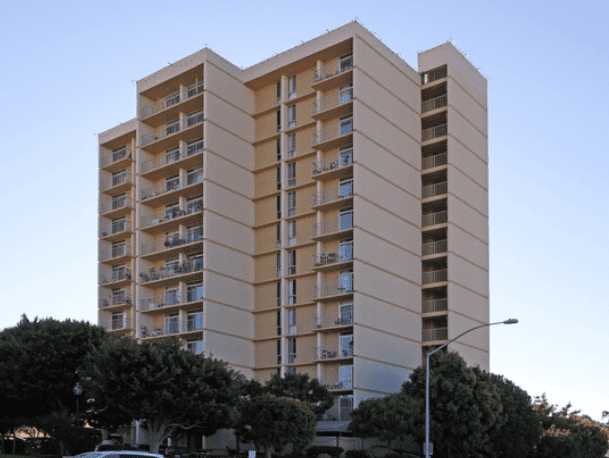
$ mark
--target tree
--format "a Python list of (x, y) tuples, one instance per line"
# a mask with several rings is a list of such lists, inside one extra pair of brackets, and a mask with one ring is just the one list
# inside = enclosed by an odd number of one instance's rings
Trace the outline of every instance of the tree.
[[(434, 448), (434, 458), (440, 458), (460, 456), (475, 458), (488, 456), (491, 448), (489, 434), (497, 422), (502, 410), (500, 396), (495, 386), (486, 378), (467, 367), (463, 359), (454, 352), (439, 352), (431, 360), (431, 381), (430, 386), (432, 417), (431, 429)], [(423, 443), (425, 373), (422, 368), (417, 368), (402, 386), (402, 393), (415, 399), (418, 404), (418, 413), (415, 418), (419, 442)]]
[(264, 387), (264, 391), (269, 394), (279, 397), (290, 397), (305, 402), (309, 404), (314, 414), (320, 415), (327, 411), (334, 404), (334, 399), (331, 393), (316, 379), (311, 379), (308, 374), (286, 374), (284, 377), (274, 374)]
[(150, 449), (156, 452), (167, 437), (189, 430), (196, 430), (205, 435), (210, 435), (222, 428), (228, 428), (233, 424), (242, 381), (242, 377), (219, 360), (195, 355), (180, 348), (177, 342), (153, 343), (137, 343), (128, 337), (108, 341), (89, 355), (81, 371), (84, 393), (88, 399), (87, 416), (91, 423), (109, 429), (115, 429), (130, 424), (132, 420), (142, 421), (147, 431)]
[(384, 398), (363, 400), (353, 412), (350, 428), (354, 435), (365, 438), (375, 438), (385, 443), (387, 448), (398, 448), (404, 450), (416, 449), (417, 431), (415, 421), (418, 409), (418, 404), (414, 398), (397, 392)]
[(43, 430), (59, 441), (61, 449), (67, 436), (62, 433), (67, 430), (63, 426), (67, 421), (76, 423), (75, 412), (76, 402), (73, 389), (78, 379), (77, 370), (90, 350), (99, 346), (108, 338), (102, 328), (83, 322), (69, 320), (63, 321), (48, 319), (31, 321), (25, 315), (15, 327), (7, 328), (0, 332), (0, 393), (1, 417), (0, 422), (5, 430), (14, 431), (17, 427), (26, 426), (35, 427)]
[(501, 412), (496, 423), (489, 431), (489, 435), (491, 451), (490, 455), (497, 458), (528, 457), (534, 451), (542, 433), (541, 422), (532, 408), (532, 400), (528, 393), (503, 376), (488, 373), (472, 367), (478, 378), (485, 379), (495, 387), (499, 395), (501, 406)]
[(272, 452), (281, 453), (286, 446), (291, 445), (294, 451), (303, 450), (313, 439), (315, 432), (315, 416), (307, 403), (295, 399), (264, 394), (242, 402), (240, 419), (237, 428), (239, 435), (246, 441), (254, 443), (257, 450), (264, 451), (267, 458), (271, 458)]

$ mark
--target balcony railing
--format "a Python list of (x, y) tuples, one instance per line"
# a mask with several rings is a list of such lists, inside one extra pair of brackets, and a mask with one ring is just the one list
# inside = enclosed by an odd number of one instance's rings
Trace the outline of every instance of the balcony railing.
[(317, 356), (319, 360), (323, 360), (339, 358), (344, 358), (353, 356), (353, 346), (351, 345), (344, 348), (340, 348), (338, 349), (321, 347), (317, 348)]
[(201, 153), (205, 147), (205, 143), (203, 139), (187, 144), (184, 148), (177, 148), (154, 159), (143, 162), (141, 166), (141, 172), (144, 173), (179, 161), (185, 158)]
[(423, 186), (422, 191), (422, 196), (423, 198), (435, 196), (445, 194), (447, 193), (447, 183), (445, 180), (444, 182), (434, 183)]
[(447, 239), (439, 240), (427, 242), (422, 245), (422, 255), (432, 255), (441, 253), (445, 253), (447, 250)]
[(324, 387), (328, 390), (349, 390), (353, 388), (353, 386), (352, 379), (344, 379), (346, 380), (341, 380), (335, 383), (324, 383)]
[(202, 172), (190, 176), (188, 179), (181, 182), (176, 180), (175, 184), (167, 185), (160, 187), (146, 188), (141, 191), (141, 198), (143, 201), (165, 194), (178, 191), (185, 188), (193, 185), (198, 184), (203, 182), (203, 176)]
[(353, 157), (352, 153), (350, 154), (346, 154), (335, 160), (329, 161), (313, 161), (313, 167), (312, 174), (316, 175), (333, 170), (349, 167), (353, 164)]
[(131, 299), (127, 293), (112, 295), (108, 297), (103, 298), (99, 301), (102, 308), (114, 306), (119, 305), (131, 305)]
[(422, 130), (422, 140), (425, 141), (436, 138), (446, 136), (447, 134), (447, 124), (442, 124), (433, 127), (427, 128)]
[(127, 280), (131, 280), (131, 273), (128, 269), (124, 269), (119, 271), (114, 272), (108, 275), (101, 275), (101, 284), (109, 284), (113, 283)]
[(318, 237), (338, 232), (345, 231), (353, 229), (353, 222), (352, 217), (350, 220), (338, 222), (336, 221), (327, 221), (319, 223), (315, 223), (313, 226), (313, 236)]
[(340, 250), (337, 252), (333, 252), (323, 253), (314, 256), (314, 266), (323, 266), (338, 263), (347, 262), (353, 260), (353, 247), (350, 245), (349, 249)]
[(145, 244), (142, 250), (143, 254), (148, 254), (162, 251), (203, 240), (203, 228), (201, 227), (193, 230), (189, 230), (184, 237), (179, 236), (179, 235), (167, 237), (163, 240), (155, 243)]
[(101, 213), (106, 213), (111, 211), (123, 209), (131, 207), (131, 201), (130, 197), (126, 196), (121, 196), (123, 197), (112, 199), (109, 201), (102, 203), (101, 208)]
[(152, 329), (149, 333), (147, 326), (142, 327), (142, 337), (156, 337), (169, 336), (189, 332), (194, 332), (203, 330), (203, 318), (202, 314), (197, 314), (196, 316), (192, 316), (182, 320), (178, 318), (171, 318), (167, 319), (162, 327)]
[(200, 301), (203, 299), (204, 293), (203, 287), (200, 291), (195, 294), (181, 294), (178, 292), (168, 294), (168, 293), (156, 295), (152, 297), (144, 298), (140, 299), (139, 303), (142, 311), (151, 311), (167, 307)]
[(423, 299), (422, 309), (423, 313), (431, 313), (442, 312), (447, 311), (448, 307), (448, 302), (447, 298), (434, 298), (430, 299)]
[(190, 273), (198, 272), (203, 270), (203, 261), (201, 258), (200, 260), (190, 261), (158, 269), (152, 268), (140, 273), (140, 277), (143, 283), (149, 283)]
[(323, 70), (315, 70), (314, 77), (314, 82), (318, 82), (323, 80), (328, 79), (351, 70), (353, 67), (353, 63), (352, 58), (351, 60), (347, 60), (338, 64), (336, 70), (333, 72), (328, 72)]
[(448, 330), (445, 326), (444, 328), (431, 328), (423, 329), (422, 336), (424, 342), (433, 341), (444, 340), (448, 340)]
[(447, 217), (448, 215), (446, 210), (441, 211), (423, 214), (422, 217), (422, 227), (439, 224), (443, 224), (447, 222)]
[(102, 249), (100, 255), (101, 260), (104, 261), (121, 257), (131, 255), (131, 249), (129, 245), (116, 245), (118, 246), (113, 246), (106, 249)]
[(316, 287), (315, 292), (315, 297), (320, 298), (330, 297), (335, 296), (348, 294), (352, 294), (354, 291), (353, 285), (342, 285), (338, 286), (334, 285), (325, 285), (327, 286)]
[(422, 111), (423, 113), (444, 107), (447, 105), (447, 96), (448, 95), (444, 94), (439, 96), (426, 100), (422, 102)]
[(425, 72), (421, 74), (421, 84), (427, 84), (434, 81), (441, 79), (446, 78), (447, 74), (447, 66), (443, 66), (438, 68)]
[(441, 269), (437, 270), (429, 271), (424, 271), (422, 279), (424, 284), (434, 283), (439, 282), (443, 282), (447, 281), (447, 269)]
[(422, 161), (422, 167), (424, 170), (427, 169), (441, 166), (447, 164), (447, 155), (446, 151), (441, 153), (438, 153), (430, 156), (424, 157)]
[(155, 103), (142, 106), (140, 113), (141, 117), (144, 118), (151, 116), (157, 113), (189, 99), (203, 92), (204, 88), (204, 83), (202, 79), (186, 87), (182, 90), (160, 100)]
[(323, 205), (330, 202), (333, 202), (351, 198), (353, 195), (353, 187), (347, 190), (333, 191), (328, 191), (317, 193), (312, 196), (312, 205), (314, 206)]
[(130, 329), (130, 322), (128, 317), (127, 316), (123, 316), (119, 318), (112, 318), (110, 322), (110, 330), (113, 331), (118, 331), (123, 330)]
[(197, 201), (196, 203), (187, 205), (186, 209), (176, 208), (166, 212), (161, 216), (154, 216), (146, 218), (143, 218), (143, 227), (153, 226), (182, 217), (192, 214), (197, 213), (202, 211), (203, 207), (203, 201)]
[(204, 121), (203, 111), (186, 116), (183, 120), (166, 124), (164, 128), (152, 134), (143, 134), (141, 141), (140, 146), (144, 147), (150, 144), (179, 132)]
[(103, 224), (100, 233), (100, 237), (105, 237), (127, 231), (131, 228), (128, 220), (122, 220), (124, 221), (119, 221), (108, 224)]
[(101, 166), (104, 167), (118, 162), (131, 157), (130, 150), (126, 147), (119, 149), (102, 154)]
[(313, 133), (312, 140), (312, 145), (317, 145), (336, 138), (352, 133), (353, 129), (353, 121), (339, 125), (336, 129), (325, 129), (320, 132)]
[(337, 93), (332, 96), (326, 96), (318, 101), (317, 100), (313, 102), (312, 110), (313, 114), (316, 114), (351, 102), (353, 99), (353, 87), (346, 87), (341, 89)]
[(123, 172), (110, 176), (102, 180), (102, 190), (105, 191), (121, 185), (129, 183), (131, 179), (131, 174), (127, 171), (123, 171)]
[(320, 328), (330, 328), (338, 326), (349, 326), (353, 324), (353, 311), (347, 312), (342, 311), (342, 315), (334, 319), (329, 320), (325, 320), (320, 317), (317, 317), (314, 322), (314, 327), (319, 329)]

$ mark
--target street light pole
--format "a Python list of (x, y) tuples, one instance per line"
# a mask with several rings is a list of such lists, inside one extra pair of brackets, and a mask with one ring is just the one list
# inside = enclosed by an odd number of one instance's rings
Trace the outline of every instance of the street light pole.
[(77, 382), (73, 388), (73, 394), (75, 395), (76, 401), (76, 416), (75, 414), (76, 419), (76, 423), (78, 423), (78, 421), (80, 414), (80, 407), (79, 402), (81, 394), (82, 396), (83, 389), (79, 382)]
[(427, 353), (426, 357), (425, 380), (425, 432), (424, 455), (425, 458), (431, 458), (430, 441), (430, 415), (430, 370), (431, 356), (467, 334), (479, 329), (496, 325), (510, 325), (519, 323), (517, 319), (509, 319), (502, 321), (482, 324), (471, 328), (463, 332), (457, 336), (440, 346), (435, 348)]

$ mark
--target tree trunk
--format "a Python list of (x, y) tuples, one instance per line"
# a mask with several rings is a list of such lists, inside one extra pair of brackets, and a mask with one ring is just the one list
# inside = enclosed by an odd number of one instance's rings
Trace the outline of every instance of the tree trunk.
[(265, 450), (265, 457), (268, 458), (272, 458), (272, 449), (271, 447), (267, 447)]

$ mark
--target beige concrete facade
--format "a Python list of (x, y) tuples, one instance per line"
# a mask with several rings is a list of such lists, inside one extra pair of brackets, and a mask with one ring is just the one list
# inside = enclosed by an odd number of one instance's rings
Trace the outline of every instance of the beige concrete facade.
[[(223, 359), (248, 376), (263, 380), (275, 373), (301, 372), (316, 377), (337, 395), (336, 405), (319, 424), (320, 430), (344, 430), (352, 408), (362, 400), (394, 392), (422, 360), (425, 350), (488, 318), (488, 201), (486, 81), (450, 43), (419, 54), (418, 72), (355, 21), (242, 71), (206, 48), (137, 82), (137, 118), (99, 134), (100, 173), (99, 322), (109, 330), (145, 340), (179, 337), (192, 352), (205, 352)], [(488, 369), (489, 335), (480, 332), (453, 346), (471, 363)]]

